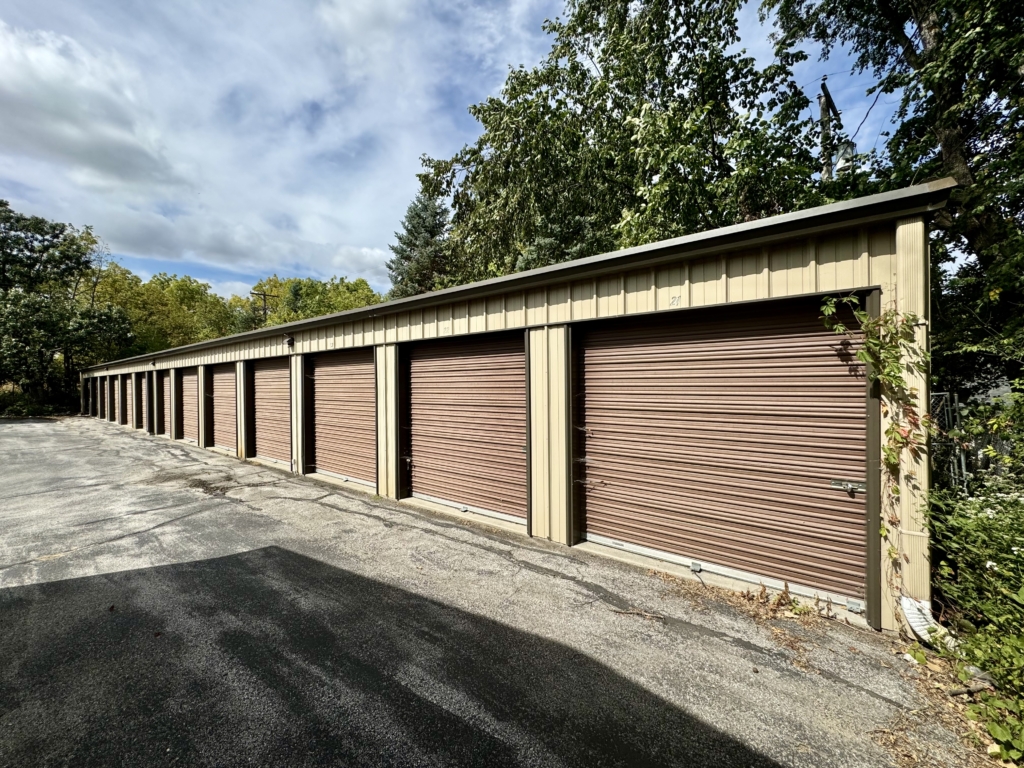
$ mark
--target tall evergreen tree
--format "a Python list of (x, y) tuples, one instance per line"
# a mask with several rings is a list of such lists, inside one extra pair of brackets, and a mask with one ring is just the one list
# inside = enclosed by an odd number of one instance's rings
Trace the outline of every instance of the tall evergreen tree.
[(390, 293), (391, 298), (402, 298), (432, 291), (447, 285), (448, 263), (450, 255), (448, 238), (449, 224), (449, 211), (440, 198), (421, 191), (410, 205), (402, 222), (402, 231), (394, 233), (398, 243), (389, 246), (394, 255), (387, 263), (393, 287)]

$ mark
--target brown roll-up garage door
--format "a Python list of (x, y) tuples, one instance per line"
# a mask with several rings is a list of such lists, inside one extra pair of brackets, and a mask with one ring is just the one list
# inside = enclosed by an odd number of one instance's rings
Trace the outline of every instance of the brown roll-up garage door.
[(134, 419), (134, 375), (129, 375), (125, 377), (125, 401), (124, 405), (125, 415), (125, 422), (129, 427), (134, 428), (135, 424)]
[(317, 355), (311, 359), (313, 386), (313, 463), (317, 471), (324, 471), (376, 485), (376, 418), (374, 353), (372, 347)]
[(288, 357), (254, 361), (253, 366), (253, 397), (255, 413), (255, 445), (257, 457), (291, 464), (290, 374)]
[(171, 401), (172, 393), (172, 386), (169, 371), (161, 371), (159, 374), (159, 396), (161, 400), (161, 413), (158, 413), (157, 426), (158, 434), (164, 434), (169, 436), (173, 436), (173, 432), (171, 427), (172, 409)]
[(112, 416), (111, 420), (120, 424), (123, 420), (123, 414), (122, 381), (120, 377), (114, 377), (111, 379), (113, 398)]
[(525, 519), (527, 503), (527, 417), (525, 343), (521, 334), (470, 341), (448, 341), (413, 345), (409, 357), (409, 403), (407, 456), (411, 457), (408, 474), (411, 494), (475, 509)]
[(605, 326), (585, 333), (579, 346), (581, 379), (577, 416), (582, 422), (584, 529), (586, 538), (619, 546), (632, 545), (844, 595), (864, 596), (866, 573), (866, 513), (864, 496), (830, 488), (831, 479), (864, 480), (866, 475), (866, 397), (864, 371), (848, 341), (822, 327), (818, 299), (722, 310), (681, 312), (670, 318)]
[(98, 411), (97, 415), (101, 418), (106, 418), (107, 410), (107, 381), (105, 377), (98, 379), (99, 383), (98, 386), (99, 390), (98, 403)]
[(137, 380), (140, 387), (140, 404), (141, 422), (140, 427), (144, 430), (149, 430), (149, 424), (148, 420), (150, 389), (149, 385), (148, 374), (144, 373), (139, 376)]
[(236, 426), (237, 420), (236, 397), (235, 363), (215, 366), (212, 370), (213, 442), (215, 446), (234, 452), (237, 452), (237, 435)]
[(199, 435), (199, 422), (198, 371), (195, 367), (183, 370), (181, 377), (181, 406), (183, 435), (184, 439), (198, 443)]

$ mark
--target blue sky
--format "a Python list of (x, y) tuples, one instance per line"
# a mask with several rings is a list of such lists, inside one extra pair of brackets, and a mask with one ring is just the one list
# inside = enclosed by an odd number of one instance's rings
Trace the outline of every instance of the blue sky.
[[(416, 189), (421, 155), (448, 156), (478, 135), (466, 107), (499, 90), (509, 66), (538, 63), (549, 47), (540, 23), (560, 12), (563, 4), (549, 0), (248, 0), (163, 0), (0, 0), (0, 195), (17, 210), (95, 228), (119, 260), (143, 277), (161, 271), (187, 273), (211, 283), (222, 296), (243, 291), (267, 274), (365, 277), (379, 290), (387, 289), (386, 250)], [(802, 65), (797, 80), (816, 92), (815, 81), (825, 72), (848, 127), (857, 126), (871, 102), (863, 94), (871, 79), (848, 74), (851, 62), (840, 52), (829, 62)], [(743, 10), (743, 45), (764, 62), (771, 51), (753, 5)], [(882, 97), (857, 137), (860, 149), (869, 149), (894, 108), (893, 97)]]

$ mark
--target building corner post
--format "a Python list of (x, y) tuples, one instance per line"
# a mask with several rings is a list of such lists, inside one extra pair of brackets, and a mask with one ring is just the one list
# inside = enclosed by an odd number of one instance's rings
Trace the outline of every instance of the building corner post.
[[(895, 552), (895, 558), (884, 553), (881, 559), (883, 595), (883, 629), (897, 630), (904, 619), (898, 602), (903, 596), (929, 603), (931, 596), (930, 538), (926, 518), (926, 506), (931, 481), (927, 439), (918, 451), (902, 450), (900, 460), (898, 497), (892, 498), (883, 487), (883, 525), (888, 518), (899, 519), (899, 530), (893, 534), (899, 541), (887, 541), (883, 551)], [(902, 315), (912, 314), (917, 317), (913, 351), (905, 357), (905, 376), (918, 414), (923, 416), (930, 411), (929, 375), (914, 368), (912, 358), (927, 360), (929, 348), (929, 309), (930, 267), (927, 223), (921, 215), (896, 221), (896, 268), (895, 309)], [(884, 447), (887, 421), (883, 416), (881, 439)]]

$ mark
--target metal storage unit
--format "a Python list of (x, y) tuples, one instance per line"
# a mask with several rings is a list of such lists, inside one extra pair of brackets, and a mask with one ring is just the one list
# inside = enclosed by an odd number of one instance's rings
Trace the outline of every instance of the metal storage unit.
[(162, 407), (158, 412), (156, 422), (156, 428), (157, 434), (173, 435), (172, 425), (171, 427), (172, 409), (171, 401), (172, 393), (172, 385), (169, 371), (160, 371), (158, 378), (158, 396)]
[(416, 344), (411, 347), (408, 359), (408, 410), (405, 458), (409, 490), (414, 496), (525, 522), (527, 507), (527, 399), (525, 343), (523, 334), (505, 335)]
[(291, 426), (290, 405), (291, 399), (289, 357), (281, 357), (253, 361), (253, 387), (255, 450), (257, 457), (291, 465)]
[(367, 348), (315, 355), (310, 359), (313, 393), (313, 455), (311, 463), (316, 470), (367, 483), (376, 486), (376, 412), (375, 367), (373, 349)]
[(101, 418), (106, 418), (107, 412), (107, 384), (106, 377), (102, 377), (98, 379), (99, 383), (98, 411), (97, 415)]
[(577, 417), (585, 537), (606, 544), (651, 550), (853, 597), (865, 595), (866, 563), (866, 496), (831, 487), (832, 480), (866, 480), (866, 381), (850, 341), (823, 328), (816, 298), (750, 307), (680, 313), (674, 317), (603, 325), (585, 334), (579, 347)]
[(133, 428), (135, 427), (134, 414), (134, 375), (130, 374), (124, 378), (125, 385), (124, 390), (124, 414), (125, 416), (124, 423)]
[(199, 419), (198, 368), (190, 368), (183, 371), (181, 377), (181, 397), (182, 435), (184, 439), (198, 444), (199, 438)]
[(211, 378), (212, 386), (213, 445), (233, 452), (237, 452), (237, 401), (235, 367), (233, 363), (213, 366)]

